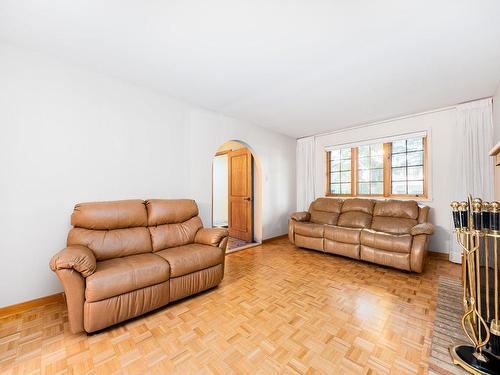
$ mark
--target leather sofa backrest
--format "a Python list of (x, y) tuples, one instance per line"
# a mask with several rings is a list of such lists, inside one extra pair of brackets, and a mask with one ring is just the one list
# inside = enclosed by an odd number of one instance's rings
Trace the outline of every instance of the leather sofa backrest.
[(120, 201), (98, 202), (82, 203), (76, 204), (73, 212), (71, 216), (71, 223), (74, 227), (78, 227), (88, 229), (102, 230), (121, 229), (133, 227), (143, 227), (147, 226), (147, 212), (143, 200), (122, 200)]
[(122, 201), (83, 203), (75, 205), (71, 220), (72, 228), (68, 234), (67, 245), (84, 245), (93, 251), (98, 261), (135, 254), (152, 252), (151, 240), (147, 226), (147, 213), (144, 201), (140, 200), (126, 200)]
[(201, 220), (198, 215), (198, 206), (194, 200), (184, 199), (154, 199), (146, 201), (147, 215), (148, 219), (147, 223), (151, 236), (152, 248), (155, 252), (169, 248), (193, 243), (196, 233), (203, 225)]
[(337, 224), (338, 226), (356, 228), (370, 228), (375, 202), (370, 199), (356, 199), (348, 199), (344, 201), (342, 207), (340, 216), (339, 216)]
[(372, 230), (394, 234), (406, 234), (410, 233), (411, 228), (417, 224), (417, 220), (419, 216), (419, 208), (417, 202), (413, 201), (391, 200), (384, 201), (377, 201), (374, 208), (371, 228)]
[(343, 201), (342, 199), (324, 198), (319, 198), (311, 203), (309, 210), (311, 217), (310, 221), (317, 224), (324, 224), (337, 225), (338, 218), (341, 211)]
[(428, 214), (429, 216), (430, 207), (426, 206), (419, 206), (419, 211), (418, 222), (419, 224), (428, 222), (429, 221)]

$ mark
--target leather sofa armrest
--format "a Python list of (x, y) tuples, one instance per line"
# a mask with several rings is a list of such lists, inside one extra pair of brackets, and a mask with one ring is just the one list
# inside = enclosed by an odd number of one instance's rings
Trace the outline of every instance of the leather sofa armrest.
[(229, 234), (227, 229), (223, 228), (202, 228), (197, 231), (195, 238), (195, 243), (203, 244), (217, 247)]
[(70, 330), (73, 334), (76, 334), (84, 331), (84, 314), (85, 292), (85, 278), (78, 272), (76, 272), (72, 269), (58, 269), (55, 273), (63, 285), (68, 312), (68, 319)]
[(87, 247), (79, 245), (73, 245), (65, 248), (52, 257), (49, 265), (52, 271), (56, 272), (56, 271), (64, 269), (71, 269), (80, 273), (83, 277), (87, 277), (93, 274), (96, 268), (96, 259), (94, 253)]
[(410, 256), (410, 267), (411, 271), (419, 273), (423, 271), (425, 264), (427, 253), (427, 249), (429, 240), (429, 236), (425, 234), (420, 234), (422, 235), (417, 235), (413, 237), (412, 246)]
[(295, 212), (291, 214), (290, 218), (295, 221), (301, 222), (305, 222), (310, 221), (311, 216), (309, 212)]
[(428, 223), (421, 223), (423, 224), (418, 224), (411, 228), (410, 234), (414, 236), (419, 235), (425, 234), (426, 235), (432, 235), (434, 230), (434, 226), (432, 224)]

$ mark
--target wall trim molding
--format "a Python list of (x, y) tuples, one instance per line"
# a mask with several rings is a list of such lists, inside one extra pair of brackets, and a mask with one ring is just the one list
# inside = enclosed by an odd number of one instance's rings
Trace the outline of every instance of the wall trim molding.
[(65, 302), (64, 293), (61, 292), (47, 296), (42, 297), (35, 299), (4, 307), (0, 307), (0, 317), (2, 317), (14, 314), (37, 307), (39, 307), (50, 303)]
[(441, 260), (445, 260), (449, 261), (449, 253), (438, 252), (432, 251), (428, 251), (429, 256), (433, 258)]

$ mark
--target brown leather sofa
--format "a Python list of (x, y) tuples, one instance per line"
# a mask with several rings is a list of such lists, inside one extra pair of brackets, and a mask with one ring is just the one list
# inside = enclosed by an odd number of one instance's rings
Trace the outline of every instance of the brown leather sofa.
[(429, 210), (427, 206), (421, 207), (414, 201), (392, 200), (350, 199), (319, 198), (311, 204), (308, 212), (297, 212), (292, 214), (289, 223), (289, 240), (297, 246), (349, 257), (409, 271), (422, 272), (426, 255), (429, 236), (433, 233), (433, 225), (427, 222)]
[(72, 228), (68, 234), (67, 247), (55, 255), (50, 262), (50, 268), (56, 273), (64, 288), (68, 309), (68, 316), (71, 332), (93, 332), (161, 307), (171, 302), (216, 286), (223, 279), (225, 254), (228, 233), (226, 229), (204, 229), (198, 214), (197, 204), (192, 200), (133, 200), (77, 204), (71, 217)]

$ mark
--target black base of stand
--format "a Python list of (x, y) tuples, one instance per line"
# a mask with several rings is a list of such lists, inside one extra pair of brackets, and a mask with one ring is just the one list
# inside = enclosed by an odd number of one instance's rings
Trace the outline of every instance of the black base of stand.
[(474, 355), (476, 352), (474, 347), (470, 345), (458, 345), (450, 348), (449, 350), (454, 364), (458, 365), (473, 374), (482, 375), (500, 375), (500, 359), (486, 351), (482, 351), (482, 354), (486, 361), (481, 361)]

